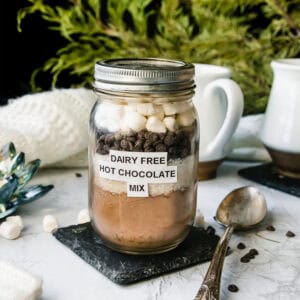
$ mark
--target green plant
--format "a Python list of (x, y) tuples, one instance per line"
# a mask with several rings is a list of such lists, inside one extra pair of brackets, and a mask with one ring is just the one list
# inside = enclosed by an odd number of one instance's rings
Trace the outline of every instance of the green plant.
[(35, 88), (36, 76), (41, 72), (51, 72), (53, 87), (58, 83), (60, 73), (67, 72), (72, 76), (80, 78), (81, 85), (89, 85), (92, 81), (93, 68), (96, 61), (100, 59), (115, 57), (161, 57), (177, 59), (193, 62), (209, 63), (230, 66), (233, 71), (233, 77), (242, 87), (246, 99), (245, 114), (260, 112), (265, 109), (272, 78), (270, 63), (275, 58), (300, 57), (300, 0), (191, 0), (187, 1), (173, 0), (72, 0), (66, 1), (64, 6), (51, 6), (46, 4), (46, 0), (28, 0), (30, 5), (19, 12), (18, 18), (19, 28), (23, 18), (34, 13), (39, 13), (41, 17), (50, 24), (50, 29), (56, 31), (65, 39), (66, 43), (64, 47), (58, 50), (57, 56), (48, 59), (42, 67), (34, 72), (31, 85)]
[(27, 183), (31, 180), (39, 167), (41, 161), (37, 159), (25, 164), (25, 156), (23, 152), (17, 153), (13, 143), (9, 143), (0, 150), (0, 219), (3, 218), (12, 213), (16, 210), (18, 206), (26, 204), (39, 198), (45, 194), (53, 188), (53, 185), (49, 185), (45, 186), (41, 185), (35, 185), (27, 187)]

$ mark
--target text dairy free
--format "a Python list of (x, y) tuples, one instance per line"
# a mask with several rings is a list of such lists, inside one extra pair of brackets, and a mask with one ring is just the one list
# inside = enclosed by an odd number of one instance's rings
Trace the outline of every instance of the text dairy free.
[(107, 179), (127, 182), (127, 195), (130, 197), (135, 197), (139, 196), (143, 197), (148, 196), (148, 183), (177, 183), (177, 166), (167, 166), (167, 152), (161, 152), (152, 153), (148, 152), (131, 152), (110, 150), (108, 161), (102, 160), (98, 161), (100, 176)]

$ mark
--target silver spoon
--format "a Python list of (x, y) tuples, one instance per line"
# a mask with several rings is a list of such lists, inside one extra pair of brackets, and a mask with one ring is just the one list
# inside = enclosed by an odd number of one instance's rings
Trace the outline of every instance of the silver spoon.
[(234, 190), (225, 197), (217, 209), (216, 218), (217, 222), (227, 227), (222, 237), (220, 238), (210, 265), (202, 284), (194, 300), (218, 300), (220, 296), (220, 286), (222, 269), (227, 250), (228, 244), (234, 230), (246, 230), (252, 228), (263, 220), (267, 213), (267, 207), (265, 199), (258, 189), (250, 186), (247, 186)]

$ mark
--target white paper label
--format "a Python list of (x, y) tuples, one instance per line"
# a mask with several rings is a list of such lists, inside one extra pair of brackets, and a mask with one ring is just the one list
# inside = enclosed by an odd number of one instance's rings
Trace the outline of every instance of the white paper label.
[(127, 197), (145, 197), (149, 196), (148, 189), (148, 183), (177, 183), (177, 166), (167, 166), (167, 152), (128, 152), (124, 151), (110, 150), (109, 155), (109, 161), (99, 160), (97, 161), (99, 168), (100, 176), (107, 179), (127, 182)]

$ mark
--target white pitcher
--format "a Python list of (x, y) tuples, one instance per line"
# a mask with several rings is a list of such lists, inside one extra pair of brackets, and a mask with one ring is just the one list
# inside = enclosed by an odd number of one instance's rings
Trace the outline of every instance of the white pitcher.
[(198, 171), (198, 180), (204, 180), (216, 177), (216, 170), (230, 150), (229, 144), (232, 136), (236, 129), (243, 111), (243, 94), (237, 83), (230, 79), (231, 73), (229, 68), (214, 65), (200, 64), (194, 64), (195, 68), (195, 76), (196, 88), (193, 100), (199, 116), (200, 124), (200, 145)]
[(269, 100), (261, 133), (261, 138), (279, 171), (285, 175), (292, 177), (300, 178), (300, 59), (282, 59), (276, 60), (271, 63), (274, 75), (273, 83)]

